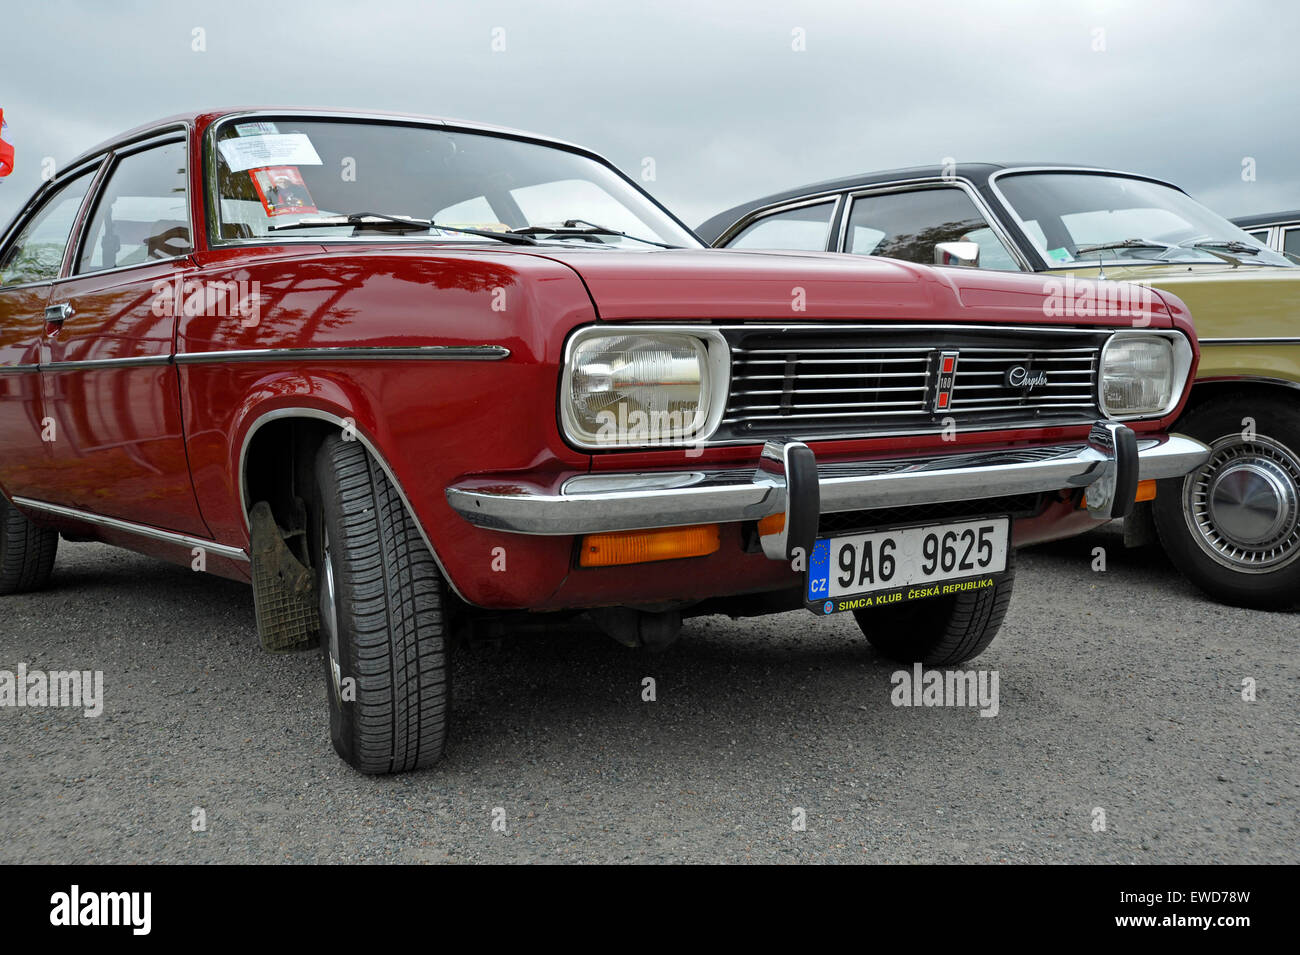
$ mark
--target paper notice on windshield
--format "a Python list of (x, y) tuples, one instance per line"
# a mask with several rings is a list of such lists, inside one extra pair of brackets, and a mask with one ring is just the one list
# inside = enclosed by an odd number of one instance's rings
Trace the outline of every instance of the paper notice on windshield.
[(217, 145), (231, 172), (238, 172), (258, 167), (279, 166), (323, 165), (307, 134), (299, 133), (239, 137), (223, 140)]

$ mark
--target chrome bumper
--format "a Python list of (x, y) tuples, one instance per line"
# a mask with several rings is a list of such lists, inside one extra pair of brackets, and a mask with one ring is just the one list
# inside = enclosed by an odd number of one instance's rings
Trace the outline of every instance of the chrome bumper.
[[(1205, 462), (1209, 452), (1204, 444), (1180, 434), (1134, 441), (1132, 431), (1121, 425), (1100, 421), (1084, 443), (945, 454), (883, 461), (816, 463), (802, 442), (768, 441), (757, 468), (643, 473), (586, 474), (568, 479), (557, 489), (486, 479), (467, 480), (446, 489), (449, 502), (458, 513), (475, 526), (530, 535), (565, 535), (756, 520), (783, 512), (790, 518), (808, 512), (807, 497), (817, 495), (813, 514), (978, 499), (1095, 486), (1101, 499), (1088, 504), (1099, 520), (1122, 516), (1133, 502), (1105, 496), (1105, 488), (1132, 488), (1136, 480), (1180, 477)], [(796, 464), (817, 477), (792, 488)], [(1136, 449), (1136, 477), (1125, 459), (1124, 446)], [(791, 529), (791, 537), (803, 538), (807, 533)]]

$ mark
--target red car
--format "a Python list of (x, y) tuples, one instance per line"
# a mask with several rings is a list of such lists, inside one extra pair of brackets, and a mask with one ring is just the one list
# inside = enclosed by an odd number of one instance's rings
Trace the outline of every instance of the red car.
[(0, 593), (37, 588), (49, 580), (58, 538), (104, 541), (253, 584), (258, 634), (270, 651), (323, 647), (334, 747), (358, 770), (381, 773), (427, 766), (444, 751), (449, 713), (448, 652), (455, 636), (534, 614), (585, 611), (619, 641), (660, 648), (676, 637), (683, 614), (852, 611), (872, 644), (891, 657), (949, 665), (979, 653), (996, 634), (1012, 593), (1014, 546), (1074, 534), (1125, 512), (1153, 479), (1182, 475), (1205, 460), (1204, 446), (1164, 431), (1180, 410), (1198, 356), (1191, 322), (1176, 297), (1149, 293), (1142, 317), (1072, 309), (1062, 318), (1041, 278), (841, 256), (708, 251), (685, 226), (603, 158), (572, 145), (501, 129), (429, 118), (297, 110), (241, 110), (184, 115), (131, 131), (84, 154), (38, 191), (0, 239)]

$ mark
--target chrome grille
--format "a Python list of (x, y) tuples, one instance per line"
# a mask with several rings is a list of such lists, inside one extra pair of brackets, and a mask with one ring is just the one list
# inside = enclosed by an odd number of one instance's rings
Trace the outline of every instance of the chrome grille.
[[(961, 348), (951, 406), (953, 414), (1010, 410), (1096, 409), (1096, 375), (1100, 346), (1057, 349)], [(1034, 372), (1041, 371), (1049, 376), (1049, 384), (1027, 391), (1007, 385), (1004, 381), (1006, 370), (1013, 367), (1023, 367)]]
[[(881, 432), (921, 432), (938, 430), (949, 415), (962, 427), (1038, 426), (1091, 421), (1100, 414), (1096, 399), (1096, 379), (1101, 347), (1108, 333), (1089, 330), (990, 328), (984, 330), (869, 327), (803, 329), (787, 326), (779, 330), (741, 326), (724, 330), (731, 345), (732, 372), (730, 394), (717, 439), (772, 435), (868, 435)], [(945, 405), (939, 404), (940, 354), (946, 351), (958, 352), (952, 391)], [(1022, 366), (1031, 377), (1046, 374), (1046, 383), (1027, 388), (1007, 384), (1008, 371)]]

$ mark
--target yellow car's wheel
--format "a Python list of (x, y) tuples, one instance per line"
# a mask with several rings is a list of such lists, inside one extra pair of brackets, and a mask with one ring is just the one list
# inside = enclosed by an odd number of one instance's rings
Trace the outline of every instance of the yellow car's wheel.
[(1162, 482), (1153, 509), (1159, 535), (1169, 557), (1187, 577), (1212, 596), (1229, 603), (1262, 608), (1288, 607), (1300, 602), (1300, 405), (1273, 398), (1242, 397), (1211, 401), (1198, 406), (1179, 422), (1176, 429), (1208, 444), (1211, 453), (1206, 463), (1185, 477)]

